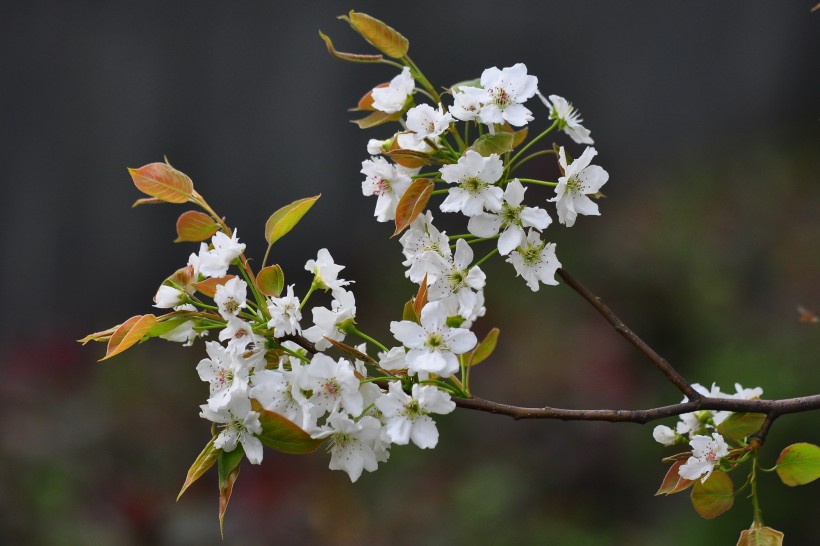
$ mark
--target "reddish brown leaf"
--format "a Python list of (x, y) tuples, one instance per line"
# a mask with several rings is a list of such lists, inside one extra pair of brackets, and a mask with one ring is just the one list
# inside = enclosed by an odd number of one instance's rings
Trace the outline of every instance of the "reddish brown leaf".
[(366, 14), (351, 10), (347, 17), (341, 15), (340, 18), (349, 22), (353, 28), (359, 32), (369, 43), (388, 56), (396, 58), (401, 58), (407, 53), (409, 46), (409, 41), (403, 36), (395, 30), (381, 21)]
[(759, 524), (753, 524), (750, 529), (742, 531), (736, 546), (783, 546), (784, 534), (781, 532), (769, 527), (763, 526)]
[(219, 278), (209, 278), (200, 282), (193, 283), (193, 287), (198, 291), (208, 297), (212, 298), (215, 296), (216, 286), (223, 285), (236, 276), (232, 275), (226, 275), (225, 277)]
[(351, 346), (328, 337), (324, 338), (341, 351), (355, 359), (361, 360), (377, 367), (378, 362), (366, 354)]
[(210, 216), (204, 213), (196, 211), (187, 211), (178, 218), (176, 225), (178, 238), (173, 242), (199, 242), (207, 240), (219, 230), (219, 227)]
[(100, 361), (106, 360), (126, 350), (141, 340), (153, 327), (156, 323), (156, 317), (152, 314), (133, 316), (118, 327), (114, 332), (109, 340), (106, 355)]
[(171, 203), (185, 203), (191, 198), (193, 191), (193, 185), (191, 180), (188, 176), (165, 163), (156, 162), (146, 165), (137, 169), (128, 169), (135, 184), (139, 190), (154, 198)]
[(424, 307), (428, 302), (427, 274), (423, 280), (419, 287), (417, 294), (413, 300), (413, 311), (415, 315), (420, 321), (421, 312)]
[(161, 204), (167, 202), (160, 199), (152, 198), (142, 198), (137, 200), (132, 204), (132, 208), (142, 205)]
[(356, 124), (359, 128), (364, 129), (371, 128), (386, 123), (399, 120), (402, 116), (402, 112), (390, 113), (379, 111), (374, 111), (363, 118), (356, 120), (351, 120), (351, 122)]
[(354, 62), (367, 63), (381, 62), (383, 59), (383, 55), (365, 54), (355, 54), (342, 52), (338, 52), (334, 47), (329, 37), (319, 31), (319, 34), (325, 43), (329, 53), (334, 57), (342, 60)]
[(682, 478), (679, 474), (679, 468), (685, 464), (686, 460), (680, 460), (673, 463), (670, 467), (664, 478), (660, 487), (654, 495), (670, 495), (685, 490), (694, 484), (694, 481), (689, 480)]
[(427, 179), (421, 178), (413, 181), (399, 200), (396, 211), (395, 220), (395, 230), (392, 238), (399, 234), (410, 225), (415, 218), (424, 210), (432, 194), (434, 183)]

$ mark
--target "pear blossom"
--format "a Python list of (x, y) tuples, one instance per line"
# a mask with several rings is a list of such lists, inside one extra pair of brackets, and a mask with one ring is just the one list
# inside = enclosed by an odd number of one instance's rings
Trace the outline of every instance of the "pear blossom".
[(559, 163), (565, 175), (558, 179), (558, 184), (555, 189), (556, 195), (548, 201), (556, 203), (560, 223), (570, 227), (574, 225), (577, 214), (588, 215), (600, 215), (597, 204), (592, 201), (587, 195), (597, 193), (603, 185), (607, 182), (609, 175), (604, 169), (596, 165), (590, 165), (591, 160), (597, 153), (594, 148), (586, 148), (582, 155), (571, 163), (567, 164), (566, 156), (563, 146), (559, 150)]
[(428, 302), (421, 311), (420, 325), (410, 321), (391, 321), (390, 329), (396, 339), (410, 350), (406, 357), (409, 373), (420, 374), (433, 373), (447, 378), (460, 369), (456, 355), (465, 353), (473, 348), (477, 342), (475, 334), (465, 328), (453, 328), (446, 325), (447, 315), (445, 306), (439, 302)]
[(309, 402), (304, 390), (300, 386), (305, 373), (304, 366), (298, 363), (296, 359), (290, 358), (291, 369), (265, 370), (258, 371), (252, 376), (253, 386), (249, 392), (249, 396), (259, 402), (264, 409), (278, 413), (296, 424), (306, 432), (315, 429), (317, 416), (313, 404)]
[(249, 345), (264, 347), (264, 339), (254, 333), (251, 324), (237, 317), (231, 317), (227, 319), (226, 327), (221, 330), (218, 337), (220, 341), (228, 341), (227, 350), (240, 356), (248, 350)]
[(182, 291), (173, 286), (162, 284), (159, 288), (153, 299), (155, 303), (153, 307), (162, 308), (173, 308), (183, 303), (185, 297)]
[(166, 340), (183, 344), (183, 346), (192, 346), (194, 340), (201, 335), (205, 335), (207, 331), (200, 332), (195, 329), (196, 323), (192, 320), (187, 320), (166, 333), (158, 335), (159, 337)]
[(323, 248), (318, 251), (316, 260), (311, 259), (306, 262), (305, 269), (314, 274), (314, 278), (313, 283), (319, 288), (326, 290), (331, 290), (335, 292), (339, 290), (343, 291), (343, 287), (348, 285), (353, 281), (349, 281), (342, 279), (338, 279), (338, 273), (345, 267), (334, 263), (334, 260), (327, 249)]
[(441, 134), (445, 132), (453, 120), (452, 114), (443, 112), (443, 107), (440, 103), (437, 110), (427, 104), (423, 104), (408, 110), (406, 123), (407, 129), (413, 132), (414, 139), (418, 142), (428, 139), (434, 142), (437, 142)]
[(659, 425), (654, 428), (653, 433), (653, 438), (659, 443), (665, 446), (669, 446), (673, 445), (676, 441), (678, 436), (671, 428), (665, 425)]
[(496, 67), (491, 67), (483, 71), (480, 80), (481, 88), (460, 87), (463, 92), (475, 96), (482, 105), (479, 115), (479, 120), (492, 128), (494, 124), (502, 124), (506, 122), (514, 126), (522, 126), (533, 120), (532, 112), (523, 105), (525, 101), (534, 96), (537, 90), (538, 81), (537, 77), (528, 75), (526, 66), (522, 63), (518, 63), (511, 67), (506, 67), (500, 70)]
[(419, 215), (411, 224), (409, 229), (399, 238), (403, 248), (403, 253), (406, 259), (402, 264), (409, 269), (404, 273), (413, 283), (421, 283), (426, 276), (429, 284), (436, 283), (438, 272), (445, 268), (450, 261), (451, 251), (448, 238), (444, 232), (440, 232), (432, 223), (433, 219), (429, 210), (423, 215)]
[(470, 92), (464, 90), (470, 86), (460, 86), (458, 91), (453, 93), (454, 104), (450, 107), (449, 111), (454, 118), (463, 121), (469, 121), (478, 120), (480, 115), (481, 107), (480, 97)]
[(263, 457), (263, 447), (260, 440), (254, 435), (262, 433), (262, 428), (259, 418), (259, 413), (251, 410), (250, 401), (246, 398), (237, 398), (230, 405), (215, 411), (207, 404), (201, 406), (200, 416), (213, 422), (225, 425), (214, 441), (214, 447), (221, 449), (226, 452), (230, 452), (234, 450), (237, 444), (241, 444), (247, 458), (251, 464), (260, 464)]
[(457, 239), (456, 250), (452, 262), (447, 262), (435, 276), (437, 280), (433, 283), (428, 285), (428, 295), (430, 302), (442, 299), (455, 293), (460, 298), (471, 297), (467, 294), (473, 290), (480, 290), (485, 286), (486, 276), (482, 270), (476, 266), (470, 267), (474, 256), (471, 246), (463, 239)]
[(593, 144), (594, 142), (590, 137), (590, 131), (581, 125), (582, 121), (580, 114), (567, 100), (562, 97), (555, 95), (550, 95), (548, 99), (539, 92), (537, 94), (546, 107), (550, 110), (549, 119), (559, 121), (558, 127), (578, 144)]
[(235, 277), (228, 281), (223, 285), (217, 285), (215, 292), (214, 301), (217, 305), (221, 316), (227, 320), (232, 317), (236, 317), (240, 310), (246, 307), (247, 285), (242, 279)]
[(210, 395), (207, 406), (215, 412), (228, 406), (235, 394), (241, 397), (245, 396), (248, 386), (250, 367), (246, 361), (238, 355), (228, 350), (217, 342), (208, 342), (205, 347), (209, 358), (202, 359), (196, 367), (200, 379), (209, 383)]
[(493, 153), (488, 157), (484, 157), (474, 150), (467, 150), (456, 164), (445, 165), (441, 167), (441, 177), (445, 182), (459, 185), (449, 189), (448, 195), (440, 205), (440, 209), (445, 212), (461, 212), (467, 216), (475, 216), (481, 213), (485, 209), (497, 213), (502, 207), (503, 190), (493, 184), (501, 178), (503, 171), (503, 163), (497, 154)]
[(366, 196), (378, 195), (374, 214), (379, 222), (385, 222), (394, 219), (397, 206), (400, 199), (411, 183), (410, 177), (399, 170), (382, 157), (373, 157), (369, 160), (363, 160), (361, 173), (366, 175), (366, 179), (362, 183), (362, 193)]
[(526, 243), (513, 251), (509, 256), (506, 261), (512, 264), (518, 276), (522, 276), (526, 281), (529, 288), (534, 292), (539, 290), (539, 281), (544, 284), (555, 285), (559, 284), (554, 277), (555, 273), (561, 266), (555, 254), (555, 243), (543, 243), (537, 231), (531, 228), (528, 233)]
[(386, 113), (393, 113), (401, 111), (403, 109), (408, 97), (412, 92), (415, 86), (415, 82), (408, 67), (404, 67), (401, 73), (393, 78), (386, 87), (375, 87), (371, 92), (373, 100), (373, 108)]
[(708, 436), (696, 435), (689, 441), (692, 448), (692, 454), (684, 465), (679, 468), (678, 472), (681, 477), (688, 480), (695, 480), (703, 476), (700, 482), (705, 482), (709, 477), (716, 466), (722, 458), (727, 456), (729, 451), (728, 445), (719, 433), (713, 433), (711, 438)]
[(337, 361), (322, 353), (318, 353), (313, 356), (310, 363), (304, 369), (300, 379), (300, 387), (313, 392), (308, 401), (314, 406), (318, 416), (326, 412), (334, 412), (342, 409), (348, 413), (357, 416), (363, 411), (363, 398), (359, 391), (360, 381), (355, 375), (353, 366), (350, 362), (342, 358)]
[(221, 231), (218, 232), (212, 237), (211, 242), (213, 248), (209, 250), (205, 243), (201, 244), (198, 256), (199, 264), (199, 273), (207, 277), (222, 278), (227, 274), (227, 270), (232, 262), (240, 256), (245, 251), (245, 243), (238, 243), (238, 230), (234, 230), (233, 234), (230, 237)]
[(326, 338), (340, 341), (344, 339), (346, 332), (342, 329), (343, 325), (354, 319), (356, 314), (355, 298), (352, 292), (339, 289), (334, 294), (334, 299), (331, 304), (331, 310), (324, 307), (313, 307), (312, 312), (314, 326), (303, 331), (303, 336), (314, 344), (318, 350), (322, 351), (330, 347), (331, 343)]
[(335, 412), (328, 417), (325, 425), (320, 429), (312, 434), (313, 439), (329, 438), (331, 458), (329, 466), (330, 470), (342, 470), (346, 472), (352, 482), (356, 482), (364, 470), (374, 472), (378, 467), (379, 458), (376, 452), (376, 444), (381, 433), (382, 426), (378, 419), (371, 416), (365, 416), (356, 421), (341, 413)]
[(292, 335), (301, 333), (300, 319), (302, 318), (299, 298), (294, 296), (294, 284), (289, 285), (285, 296), (277, 298), (269, 298), (267, 307), (271, 317), (267, 324), (268, 328), (274, 329), (274, 337), (281, 337), (285, 335)]
[(524, 227), (531, 227), (540, 231), (546, 229), (552, 221), (546, 210), (535, 207), (527, 207), (522, 205), (525, 189), (517, 178), (507, 184), (501, 209), (496, 213), (489, 213), (483, 212), (470, 218), (468, 224), (468, 231), (478, 237), (486, 238), (495, 236), (503, 229), (498, 241), (498, 248), (501, 255), (506, 256), (515, 248), (524, 245), (526, 238)]
[(382, 412), (387, 436), (391, 442), (400, 445), (407, 445), (411, 439), (420, 449), (434, 448), (437, 444), (439, 435), (434, 421), (428, 414), (446, 414), (452, 412), (455, 408), (455, 403), (451, 400), (449, 395), (435, 387), (413, 384), (411, 396), (404, 392), (399, 381), (394, 381), (389, 384), (389, 393), (375, 401), (376, 407)]
[(388, 352), (380, 352), (378, 355), (378, 367), (384, 370), (393, 371), (407, 370), (406, 352), (405, 348), (402, 346), (390, 348)]
[(385, 140), (370, 139), (367, 144), (367, 151), (371, 156), (375, 156), (382, 155), (385, 151), (385, 145), (389, 143), (389, 141)]
[(438, 300), (445, 308), (448, 317), (459, 316), (463, 320), (458, 327), (470, 329), (476, 319), (486, 314), (484, 291), (482, 290), (462, 289), (457, 293)]

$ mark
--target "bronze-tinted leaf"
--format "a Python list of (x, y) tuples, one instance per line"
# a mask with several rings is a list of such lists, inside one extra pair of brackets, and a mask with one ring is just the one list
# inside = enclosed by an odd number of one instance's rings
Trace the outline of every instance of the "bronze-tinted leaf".
[(724, 472), (715, 470), (705, 482), (696, 481), (692, 490), (691, 497), (692, 504), (699, 515), (706, 519), (712, 519), (722, 514), (732, 507), (734, 499), (734, 494), (733, 483), (730, 477)]
[(354, 62), (367, 63), (381, 62), (383, 59), (383, 55), (373, 54), (357, 54), (338, 52), (333, 45), (330, 38), (319, 30), (319, 36), (323, 39), (330, 54), (334, 57), (342, 60)]
[(345, 20), (366, 39), (369, 43), (388, 56), (395, 58), (401, 58), (405, 56), (409, 48), (409, 41), (403, 36), (395, 30), (381, 21), (366, 14), (351, 10), (347, 17), (340, 16), (341, 19)]
[(189, 469), (184, 483), (178, 495), (177, 500), (181, 497), (188, 487), (196, 481), (208, 470), (216, 463), (218, 458), (222, 452), (222, 450), (214, 447), (214, 438), (212, 438), (202, 451)]
[(753, 524), (750, 529), (742, 531), (736, 546), (783, 546), (784, 534), (781, 532), (769, 527), (763, 526), (759, 524)]
[(516, 148), (523, 143), (526, 138), (528, 134), (528, 127), (524, 127), (524, 128), (518, 131), (513, 132), (513, 136), (512, 149)]
[(426, 274), (420, 285), (416, 295), (413, 300), (413, 311), (418, 320), (415, 322), (420, 322), (422, 310), (428, 302), (428, 295), (427, 276)]
[(238, 444), (233, 451), (229, 452), (222, 451), (218, 457), (217, 464), (219, 476), (219, 517), (220, 531), (224, 539), (223, 528), (224, 516), (231, 496), (233, 487), (239, 474), (240, 468), (240, 464), (244, 454), (241, 444)]
[(225, 275), (224, 277), (218, 278), (209, 278), (200, 282), (193, 283), (192, 286), (198, 291), (204, 295), (211, 298), (215, 297), (216, 287), (222, 285), (223, 285), (236, 276), (234, 275)]
[(220, 228), (209, 215), (198, 211), (187, 211), (179, 217), (176, 224), (177, 234), (177, 239), (173, 242), (199, 242), (207, 240), (215, 234)]
[(159, 200), (172, 203), (186, 203), (193, 195), (193, 185), (191, 180), (188, 176), (165, 163), (156, 162), (146, 165), (137, 169), (128, 169), (135, 184), (139, 190), (148, 195)]
[(686, 463), (685, 459), (674, 462), (670, 467), (663, 480), (661, 485), (655, 495), (670, 495), (684, 490), (690, 487), (694, 484), (694, 481), (682, 478), (679, 473), (679, 468)]
[(378, 362), (376, 361), (368, 355), (349, 345), (325, 336), (326, 340), (341, 351), (355, 359), (363, 361), (374, 366), (378, 366)]
[(162, 204), (167, 202), (160, 199), (152, 198), (142, 198), (137, 200), (132, 204), (132, 208), (143, 205)]
[(283, 236), (293, 229), (293, 228), (320, 197), (322, 194), (311, 197), (300, 199), (281, 208), (272, 214), (267, 221), (265, 227), (265, 239), (271, 245)]
[(356, 124), (359, 128), (364, 129), (371, 128), (382, 124), (401, 119), (403, 111), (392, 113), (388, 113), (380, 111), (374, 111), (363, 118), (356, 120), (351, 120), (351, 122)]
[(280, 414), (266, 410), (255, 400), (251, 400), (253, 410), (260, 413), (260, 421), (262, 428), (262, 433), (257, 435), (263, 444), (278, 451), (289, 454), (304, 454), (315, 451), (325, 440), (311, 438), (309, 434)]
[(284, 289), (284, 274), (282, 268), (278, 265), (271, 265), (260, 270), (256, 277), (256, 284), (262, 294), (273, 297), (279, 297)]
[(86, 336), (78, 340), (77, 341), (84, 345), (91, 341), (95, 341), (99, 342), (108, 341), (120, 325), (118, 325), (103, 331), (93, 333)]
[(426, 207), (432, 194), (434, 183), (428, 179), (420, 178), (413, 181), (399, 200), (396, 210), (395, 217), (395, 230), (392, 236), (393, 238), (407, 228)]
[(138, 342), (147, 335), (156, 323), (156, 317), (152, 314), (133, 316), (118, 327), (114, 332), (108, 342), (106, 356), (99, 360), (101, 361), (106, 360), (126, 350)]
[(781, 453), (777, 461), (776, 471), (783, 483), (789, 486), (795, 486), (807, 484), (819, 478), (820, 478), (820, 447), (816, 445), (808, 443), (796, 443), (785, 448)]
[(500, 331), (498, 328), (493, 328), (474, 350), (470, 354), (469, 360), (467, 362), (467, 366), (474, 366), (483, 361), (490, 356), (495, 349)]
[(390, 150), (385, 153), (395, 162), (404, 167), (412, 169), (417, 168), (436, 162), (442, 162), (428, 153), (398, 148), (398, 139), (394, 139)]
[(494, 153), (499, 156), (513, 149), (514, 135), (509, 132), (497, 132), (494, 134), (486, 134), (479, 137), (468, 149), (474, 150), (482, 156), (487, 157)]

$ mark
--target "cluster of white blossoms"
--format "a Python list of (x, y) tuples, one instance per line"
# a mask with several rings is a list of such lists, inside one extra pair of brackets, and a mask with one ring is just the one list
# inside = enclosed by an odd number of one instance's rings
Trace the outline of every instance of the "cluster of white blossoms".
[[(653, 436), (656, 441), (666, 446), (670, 446), (680, 443), (689, 443), (692, 448), (692, 454), (684, 465), (679, 468), (679, 475), (685, 479), (706, 481), (714, 469), (729, 452), (729, 447), (722, 435), (714, 431), (733, 413), (729, 411), (700, 410), (696, 412), (681, 414), (674, 429), (664, 425), (658, 425), (653, 430)], [(760, 398), (763, 392), (762, 387), (745, 388), (735, 383), (735, 393), (725, 393), (714, 383), (710, 390), (696, 383), (691, 386), (700, 394), (705, 397), (744, 400), (755, 400)], [(684, 397), (682, 402), (687, 402), (689, 397)]]
[[(393, 332), (402, 345), (380, 354), (380, 370), (390, 370), (378, 386), (369, 375), (367, 365), (363, 360), (334, 358), (324, 353), (336, 341), (343, 341), (355, 323), (356, 307), (354, 294), (346, 289), (352, 282), (338, 277), (344, 266), (335, 263), (329, 252), (323, 248), (304, 268), (313, 275), (312, 290), (330, 291), (332, 298), (329, 307), (311, 307), (312, 325), (302, 328), (302, 302), (294, 293), (294, 284), (280, 297), (266, 297), (266, 315), (249, 297), (249, 285), (240, 278), (226, 273), (245, 248), (236, 238), (219, 233), (196, 254), (191, 254), (182, 281), (162, 284), (155, 297), (155, 306), (191, 312), (207, 307), (183, 286), (218, 278), (213, 297), (218, 316), (208, 322), (192, 317), (161, 336), (169, 340), (188, 343), (211, 328), (219, 329), (218, 341), (206, 341), (207, 356), (196, 365), (200, 379), (209, 384), (209, 396), (199, 415), (220, 427), (213, 446), (229, 453), (240, 444), (249, 462), (258, 464), (263, 460), (262, 427), (259, 408), (281, 415), (315, 438), (329, 440), (330, 468), (346, 471), (352, 481), (356, 481), (364, 470), (372, 471), (389, 458), (390, 446), (412, 443), (423, 449), (436, 447), (439, 434), (431, 415), (450, 413), (456, 407), (449, 394), (430, 384), (409, 383), (413, 375), (426, 380), (431, 373), (447, 377), (459, 368), (454, 356), (474, 348), (477, 339), (468, 329), (447, 327), (444, 302), (429, 303), (421, 313), (421, 325), (405, 321), (393, 323)], [(366, 355), (366, 344), (356, 349)], [(269, 338), (277, 349), (270, 350)]]
[[(597, 151), (587, 147), (576, 161), (569, 161), (564, 147), (559, 148), (558, 162), (563, 175), (555, 182), (516, 178), (511, 176), (528, 145), (515, 155), (511, 145), (505, 153), (492, 153), (469, 146), (467, 131), (470, 125), (477, 127), (478, 138), (513, 132), (512, 127), (523, 127), (536, 118), (524, 104), (537, 94), (548, 108), (547, 119), (554, 120), (553, 125), (533, 141), (557, 128), (582, 145), (593, 143), (576, 109), (560, 96), (552, 95), (547, 100), (538, 90), (538, 78), (527, 73), (526, 65), (519, 63), (511, 67), (485, 69), (478, 81), (451, 89), (452, 104), (413, 104), (416, 94), (412, 72), (406, 68), (388, 83), (372, 89), (373, 109), (391, 114), (404, 113), (401, 130), (386, 140), (370, 140), (367, 147), (371, 157), (362, 162), (362, 194), (378, 197), (374, 214), (379, 222), (393, 221), (402, 198), (415, 179), (424, 178), (440, 184), (446, 196), (439, 205), (440, 212), (461, 214), (467, 218), (467, 235), (449, 237), (433, 225), (433, 217), (429, 210), (418, 216), (401, 239), (408, 278), (417, 283), (427, 282), (431, 301), (441, 300), (469, 325), (485, 312), (483, 305), (484, 275), (473, 261), (472, 245), (491, 239), (497, 239), (497, 250), (535, 292), (543, 284), (557, 284), (555, 273), (560, 266), (554, 244), (543, 240), (543, 232), (553, 223), (549, 213), (542, 207), (524, 205), (526, 184), (553, 186), (555, 194), (547, 202), (555, 203), (559, 223), (571, 228), (578, 215), (600, 215), (598, 207), (593, 201), (608, 178), (607, 171), (590, 163)], [(389, 158), (396, 151), (421, 154), (435, 159), (421, 163), (441, 164), (436, 171), (422, 173), (423, 166)], [(464, 122), (467, 128), (461, 133), (456, 122)]]

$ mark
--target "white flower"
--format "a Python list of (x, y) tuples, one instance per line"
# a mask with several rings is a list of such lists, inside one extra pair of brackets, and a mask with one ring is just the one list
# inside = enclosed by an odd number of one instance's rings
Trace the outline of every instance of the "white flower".
[(654, 428), (653, 433), (653, 438), (659, 443), (666, 446), (670, 446), (674, 444), (677, 438), (677, 434), (670, 427), (663, 425), (659, 425)]
[(373, 107), (377, 110), (388, 113), (393, 113), (398, 112), (403, 109), (408, 96), (413, 91), (415, 84), (408, 67), (404, 67), (401, 73), (393, 78), (386, 87), (377, 87), (372, 90), (371, 95), (373, 99)]
[(563, 131), (577, 143), (582, 144), (593, 144), (593, 140), (590, 137), (590, 131), (581, 125), (582, 121), (580, 114), (567, 100), (562, 97), (555, 95), (550, 95), (548, 100), (538, 91), (538, 95), (541, 100), (550, 111), (549, 119), (559, 121), (558, 128)]
[(378, 466), (378, 458), (375, 451), (376, 443), (381, 432), (381, 423), (375, 418), (371, 416), (366, 416), (355, 422), (347, 416), (339, 413), (332, 413), (320, 431), (313, 434), (312, 438), (329, 438), (331, 443), (329, 450), (331, 454), (331, 460), (329, 466), (330, 470), (345, 470), (352, 482), (356, 482), (364, 470), (374, 472)]
[(208, 277), (220, 278), (226, 276), (228, 268), (232, 262), (240, 256), (245, 249), (245, 244), (238, 242), (238, 231), (234, 230), (233, 234), (230, 238), (224, 233), (220, 231), (215, 234), (211, 240), (213, 249), (209, 250), (207, 246), (202, 242), (198, 256), (199, 262), (199, 272)]
[(304, 337), (315, 344), (317, 350), (322, 351), (330, 347), (331, 343), (325, 337), (338, 341), (345, 339), (346, 332), (340, 327), (345, 323), (354, 319), (356, 313), (355, 298), (352, 292), (340, 289), (334, 293), (334, 299), (331, 303), (331, 310), (324, 307), (313, 307), (312, 312), (314, 326), (303, 331)]
[(546, 210), (535, 207), (526, 207), (522, 205), (525, 189), (517, 178), (507, 184), (501, 210), (497, 213), (481, 213), (470, 218), (468, 225), (468, 231), (478, 237), (493, 237), (502, 229), (504, 230), (498, 240), (499, 253), (504, 256), (508, 254), (514, 249), (524, 244), (526, 237), (523, 227), (532, 227), (539, 230), (544, 230), (552, 221)]
[(375, 156), (382, 155), (385, 151), (384, 145), (389, 141), (373, 139), (369, 139), (367, 146), (367, 151), (371, 156)]
[(418, 142), (428, 139), (434, 142), (437, 142), (441, 134), (449, 128), (449, 124), (453, 121), (452, 115), (444, 112), (441, 103), (436, 110), (428, 104), (423, 104), (408, 110), (407, 115), (406, 125), (408, 130), (413, 131), (414, 138)]
[(390, 371), (403, 370), (407, 370), (406, 353), (405, 347), (392, 347), (387, 353), (381, 352), (377, 355), (379, 356), (378, 364), (381, 369)]
[(534, 291), (539, 291), (539, 281), (544, 284), (555, 285), (559, 284), (554, 277), (556, 270), (562, 266), (555, 255), (555, 243), (544, 244), (536, 230), (530, 229), (525, 245), (519, 247), (510, 254), (506, 261), (513, 265), (517, 273), (525, 279), (529, 288)]
[(481, 107), (480, 97), (472, 92), (465, 92), (464, 90), (470, 88), (467, 86), (460, 86), (460, 92), (453, 93), (454, 104), (449, 110), (453, 117), (462, 121), (470, 121), (479, 119)]
[(458, 295), (459, 299), (472, 297), (467, 294), (473, 290), (481, 290), (485, 286), (486, 276), (478, 266), (469, 267), (473, 260), (473, 251), (469, 244), (463, 239), (458, 239), (456, 245), (456, 251), (452, 262), (448, 262), (435, 275), (436, 281), (432, 284), (428, 284), (428, 295), (430, 301), (440, 300), (454, 294)]
[(341, 409), (354, 416), (361, 414), (363, 409), (363, 399), (359, 391), (359, 381), (350, 362), (344, 359), (337, 361), (322, 353), (318, 353), (313, 356), (310, 363), (304, 369), (300, 379), (300, 387), (313, 393), (309, 401), (317, 411), (317, 416), (327, 412), (335, 412)]
[(374, 214), (379, 222), (394, 220), (397, 205), (401, 197), (405, 192), (412, 181), (409, 176), (401, 172), (397, 168), (382, 157), (374, 157), (369, 160), (363, 160), (361, 173), (366, 175), (366, 179), (362, 183), (362, 193), (366, 196), (378, 195)]
[(728, 455), (728, 446), (721, 435), (717, 433), (713, 433), (711, 438), (707, 436), (696, 435), (691, 439), (690, 444), (692, 448), (692, 455), (685, 464), (680, 467), (678, 471), (681, 477), (688, 480), (695, 480), (702, 476), (701, 482), (705, 482), (709, 477), (720, 459)]
[(761, 387), (749, 388), (743, 388), (741, 384), (735, 382), (736, 393), (731, 397), (738, 399), (751, 400), (758, 399), (763, 395), (763, 390)]
[(407, 445), (411, 439), (419, 448), (425, 449), (435, 447), (438, 441), (438, 432), (435, 423), (429, 414), (446, 414), (452, 412), (455, 408), (455, 403), (451, 400), (449, 395), (432, 386), (423, 386), (415, 383), (412, 388), (412, 395), (408, 395), (402, 390), (400, 382), (394, 381), (389, 384), (389, 394), (381, 397), (375, 403), (377, 408), (381, 411), (386, 422), (385, 426), (386, 434), (391, 442), (400, 445)]
[(420, 319), (421, 325), (411, 321), (391, 322), (390, 329), (396, 339), (409, 349), (406, 359), (409, 373), (433, 373), (443, 377), (449, 377), (459, 369), (458, 361), (455, 355), (462, 354), (472, 349), (477, 341), (475, 334), (465, 328), (452, 328), (446, 325), (447, 315), (445, 306), (439, 302), (428, 302), (422, 310)]
[(296, 358), (290, 359), (291, 369), (267, 370), (258, 371), (252, 376), (253, 386), (249, 393), (250, 397), (259, 401), (264, 409), (278, 413), (307, 431), (316, 428), (316, 418), (312, 403), (308, 402), (304, 392), (299, 385), (304, 374), (304, 366), (300, 365)]
[(226, 327), (219, 332), (219, 341), (228, 341), (227, 350), (237, 355), (241, 355), (247, 351), (250, 344), (257, 346), (264, 346), (263, 339), (254, 333), (250, 324), (237, 317), (229, 317), (227, 321)]
[(299, 323), (302, 317), (300, 309), (300, 299), (294, 296), (294, 285), (289, 285), (285, 296), (278, 298), (269, 298), (267, 307), (271, 317), (266, 326), (274, 330), (274, 337), (279, 337), (301, 333), (301, 328)]
[(202, 359), (196, 368), (201, 380), (209, 383), (210, 391), (210, 397), (207, 405), (215, 412), (228, 406), (236, 394), (239, 398), (246, 396), (250, 368), (245, 360), (235, 353), (227, 350), (217, 342), (207, 342), (206, 348), (209, 358)]
[(247, 285), (242, 279), (235, 277), (228, 281), (223, 285), (217, 285), (215, 292), (214, 301), (218, 306), (220, 315), (227, 320), (232, 317), (236, 317), (240, 310), (246, 307)]
[(411, 223), (410, 227), (400, 238), (405, 258), (403, 265), (410, 268), (404, 273), (413, 283), (421, 283), (426, 275), (430, 284), (436, 282), (438, 272), (445, 268), (450, 261), (451, 251), (446, 233), (440, 232), (432, 223), (432, 213), (428, 210), (424, 215), (420, 215)]
[(503, 163), (495, 153), (486, 158), (473, 150), (467, 150), (455, 165), (443, 165), (440, 171), (442, 179), (446, 182), (459, 185), (449, 189), (447, 198), (440, 204), (440, 209), (445, 212), (461, 212), (467, 216), (474, 216), (479, 214), (485, 209), (495, 212), (500, 211), (502, 204), (503, 190), (493, 184), (499, 180), (503, 172)]
[(238, 442), (242, 445), (245, 455), (251, 464), (260, 464), (263, 457), (263, 447), (260, 440), (254, 435), (261, 433), (262, 429), (258, 412), (251, 411), (250, 401), (246, 398), (237, 398), (227, 407), (215, 411), (207, 405), (202, 405), (200, 416), (213, 422), (226, 425), (214, 441), (214, 447), (229, 452), (234, 451)]
[(183, 343), (184, 346), (191, 346), (196, 338), (201, 335), (205, 335), (208, 331), (199, 332), (195, 329), (196, 323), (192, 320), (187, 320), (166, 333), (160, 335), (159, 337), (173, 342)]
[(592, 201), (586, 194), (596, 194), (608, 179), (608, 173), (598, 165), (590, 165), (591, 160), (597, 153), (594, 148), (587, 148), (580, 157), (568, 165), (563, 146), (559, 150), (559, 162), (565, 175), (559, 178), (558, 185), (555, 189), (556, 195), (548, 201), (556, 203), (560, 223), (570, 227), (574, 225), (577, 214), (588, 215), (600, 215), (597, 204)]
[(339, 272), (346, 267), (334, 263), (334, 261), (328, 250), (324, 248), (318, 251), (316, 260), (311, 259), (306, 262), (305, 269), (314, 274), (314, 278), (313, 283), (323, 290), (330, 290), (334, 291), (341, 290), (343, 286), (349, 285), (351, 281), (337, 278)]
[(523, 126), (533, 119), (532, 112), (522, 104), (536, 93), (538, 80), (535, 76), (528, 75), (526, 65), (519, 63), (511, 67), (507, 67), (501, 70), (496, 67), (485, 69), (480, 79), (481, 89), (466, 87), (461, 88), (463, 92), (476, 96), (482, 104), (479, 116), (481, 122), (491, 126), (506, 122), (514, 126)]
[(172, 308), (181, 304), (184, 299), (183, 293), (177, 288), (173, 286), (162, 284), (153, 298), (155, 303), (154, 307), (161, 308)]

